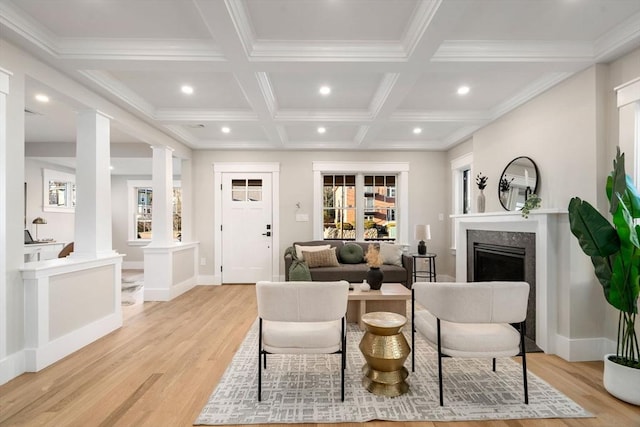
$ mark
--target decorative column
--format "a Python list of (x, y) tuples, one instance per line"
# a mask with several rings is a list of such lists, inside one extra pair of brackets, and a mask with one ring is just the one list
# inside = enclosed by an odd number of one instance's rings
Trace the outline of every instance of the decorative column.
[(152, 236), (151, 243), (144, 248), (144, 301), (168, 301), (185, 292), (195, 286), (197, 278), (197, 266), (198, 248), (196, 243), (178, 243), (173, 240), (173, 211), (172, 207), (173, 181), (172, 156), (173, 150), (169, 147), (153, 146), (153, 169)]
[[(13, 74), (4, 69), (0, 68), (0, 255), (0, 289), (0, 361), (5, 359), (7, 355), (7, 325), (8, 321), (7, 298), (7, 254), (10, 254), (7, 233), (7, 213), (8, 209), (7, 194), (8, 173), (7, 168), (7, 121), (8, 116), (7, 107), (7, 96), (9, 92), (9, 78)], [(5, 372), (0, 362), (0, 384), (3, 384), (16, 375), (12, 373)]]
[(153, 190), (152, 217), (152, 238), (149, 246), (154, 247), (165, 247), (174, 244), (173, 233), (173, 212), (172, 208), (173, 184), (173, 171), (172, 154), (173, 150), (169, 147), (163, 146), (153, 146), (152, 186)]
[(113, 255), (112, 242), (111, 178), (110, 173), (110, 118), (97, 110), (85, 110), (78, 113), (76, 151), (76, 194), (74, 251), (71, 257), (84, 258), (95, 258)]

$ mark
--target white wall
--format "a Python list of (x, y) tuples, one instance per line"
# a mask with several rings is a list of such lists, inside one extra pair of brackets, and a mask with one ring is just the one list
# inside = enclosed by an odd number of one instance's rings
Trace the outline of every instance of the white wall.
[[(612, 167), (612, 161), (618, 141), (618, 113), (615, 104), (615, 87), (640, 75), (640, 49), (609, 65), (597, 65), (577, 74), (475, 133), (471, 139), (449, 151), (448, 161), (468, 152), (473, 153), (474, 169), (490, 177), (487, 188), (487, 211), (502, 211), (497, 194), (497, 185), (503, 169), (510, 160), (518, 156), (529, 156), (537, 163), (541, 177), (541, 185), (538, 193), (542, 199), (542, 207), (566, 209), (571, 197), (578, 196), (606, 211), (607, 204), (604, 189), (605, 179)], [(559, 247), (570, 247), (568, 262), (563, 271), (558, 291), (559, 311), (559, 334), (565, 337), (569, 343), (579, 343), (581, 339), (604, 336), (615, 341), (615, 320), (603, 297), (601, 287), (595, 278), (589, 258), (582, 253), (575, 239), (567, 232), (559, 238)], [(627, 172), (633, 172), (632, 151), (627, 156)], [(623, 149), (632, 150), (628, 143)]]
[[(280, 246), (283, 253), (276, 255), (281, 258), (280, 274), (284, 275), (284, 264), (282, 260), (284, 251), (293, 241), (308, 240), (313, 238), (313, 182), (312, 161), (409, 162), (409, 243), (415, 251), (416, 243), (413, 239), (413, 228), (416, 223), (431, 223), (432, 240), (428, 242), (429, 251), (434, 252), (441, 256), (448, 248), (446, 222), (438, 220), (438, 214), (442, 213), (445, 218), (448, 211), (446, 204), (448, 190), (445, 186), (446, 154), (442, 152), (340, 152), (306, 151), (280, 152), (270, 151), (253, 152), (237, 151), (196, 151), (194, 155), (194, 179), (195, 227), (196, 239), (201, 241), (199, 258), (206, 258), (207, 266), (200, 266), (200, 275), (213, 275), (213, 261), (214, 257), (213, 238), (214, 234), (213, 223), (214, 198), (213, 177), (213, 162), (278, 162), (280, 166), (280, 230), (276, 235), (280, 240)], [(296, 213), (309, 213), (309, 222), (295, 222)], [(298, 202), (302, 205), (300, 211), (295, 207)]]

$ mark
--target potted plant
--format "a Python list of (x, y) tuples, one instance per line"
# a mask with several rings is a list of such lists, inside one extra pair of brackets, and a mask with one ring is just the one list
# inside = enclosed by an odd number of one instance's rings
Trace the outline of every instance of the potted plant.
[(619, 316), (616, 354), (606, 355), (603, 379), (604, 385), (608, 392), (620, 399), (640, 406), (640, 350), (635, 327), (640, 289), (640, 226), (634, 224), (634, 220), (640, 217), (640, 197), (629, 176), (625, 174), (624, 157), (618, 148), (616, 158), (613, 163), (614, 169), (607, 179), (606, 190), (613, 221), (613, 225), (591, 205), (587, 202), (575, 197), (571, 199), (568, 209), (571, 232), (576, 236), (584, 253), (590, 256), (594, 266), (595, 274), (602, 286), (606, 300), (619, 311)]

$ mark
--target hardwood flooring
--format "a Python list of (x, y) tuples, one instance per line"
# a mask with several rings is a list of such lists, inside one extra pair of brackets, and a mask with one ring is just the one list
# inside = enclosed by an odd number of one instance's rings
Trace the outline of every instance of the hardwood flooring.
[[(38, 373), (25, 374), (0, 387), (0, 426), (191, 426), (235, 353), (256, 316), (255, 288), (251, 285), (199, 286), (170, 302), (153, 302), (124, 307), (125, 321), (122, 328)], [(557, 357), (541, 354), (531, 354), (528, 358), (529, 369), (597, 416), (589, 419), (518, 420), (483, 422), (392, 423), (397, 426), (478, 427), (585, 426), (589, 427), (640, 426), (640, 408), (626, 404), (610, 396), (602, 387), (602, 362), (569, 363)], [(388, 422), (369, 422), (369, 426), (393, 425)]]

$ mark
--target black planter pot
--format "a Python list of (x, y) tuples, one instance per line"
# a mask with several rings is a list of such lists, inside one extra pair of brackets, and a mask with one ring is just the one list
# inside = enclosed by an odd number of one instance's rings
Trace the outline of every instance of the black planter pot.
[(370, 286), (371, 290), (379, 290), (382, 284), (384, 275), (380, 268), (370, 267), (367, 273), (367, 281)]

